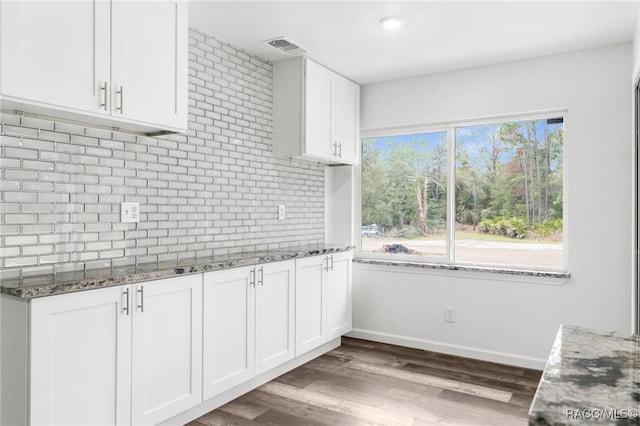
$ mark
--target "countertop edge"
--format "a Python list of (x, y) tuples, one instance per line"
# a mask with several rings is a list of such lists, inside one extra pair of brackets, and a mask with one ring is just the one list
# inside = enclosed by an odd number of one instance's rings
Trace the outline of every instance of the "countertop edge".
[[(334, 253), (350, 251), (354, 246), (341, 245), (316, 247), (301, 249), (284, 249), (268, 252), (240, 254), (224, 258), (189, 259), (181, 264), (177, 262), (164, 262), (83, 271), (65, 274), (73, 278), (68, 280), (57, 278), (52, 274), (14, 279), (8, 279), (0, 281), (0, 294), (7, 295), (23, 299), (29, 299), (81, 291), (142, 282), (241, 267)], [(28, 280), (32, 283), (42, 282), (42, 284), (34, 284), (24, 285)]]
[(530, 426), (547, 425), (577, 425), (592, 424), (617, 426), (637, 424), (640, 417), (640, 384), (637, 367), (640, 356), (640, 337), (612, 330), (599, 330), (573, 325), (561, 324), (553, 344), (542, 376), (528, 412)]
[(354, 263), (373, 265), (396, 266), (437, 270), (470, 272), (491, 273), (512, 276), (533, 277), (563, 280), (567, 280), (571, 278), (571, 274), (568, 272), (521, 269), (515, 269), (486, 266), (471, 266), (454, 264), (422, 262), (375, 259), (369, 258), (355, 257)]

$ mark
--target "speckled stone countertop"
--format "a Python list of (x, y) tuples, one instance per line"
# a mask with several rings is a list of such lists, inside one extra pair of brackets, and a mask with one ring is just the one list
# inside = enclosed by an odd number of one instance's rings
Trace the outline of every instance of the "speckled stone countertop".
[(119, 267), (26, 277), (19, 279), (8, 279), (0, 280), (0, 293), (27, 299), (65, 293), (140, 282), (219, 270), (318, 255), (334, 253), (350, 250), (352, 246), (330, 245), (323, 246), (303, 246), (267, 251), (260, 251), (229, 255), (204, 258), (194, 258), (170, 262), (149, 263)]
[(562, 272), (519, 269), (501, 268), (499, 267), (452, 264), (439, 263), (417, 262), (394, 260), (373, 259), (361, 258), (354, 259), (355, 263), (375, 265), (397, 266), (406, 267), (428, 269), (457, 271), (490, 273), (517, 276), (525, 276), (568, 280), (572, 276), (567, 272)]
[(529, 413), (529, 425), (582, 425), (587, 424), (610, 425), (640, 425), (640, 336), (625, 336), (611, 332), (603, 332), (572, 326), (561, 326), (554, 344)]

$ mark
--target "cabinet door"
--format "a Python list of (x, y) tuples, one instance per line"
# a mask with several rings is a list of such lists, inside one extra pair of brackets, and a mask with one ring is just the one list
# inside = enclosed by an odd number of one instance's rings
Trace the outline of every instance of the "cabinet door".
[(332, 90), (332, 72), (310, 60), (305, 60), (305, 151), (306, 155), (323, 159), (333, 159), (332, 148), (332, 116), (331, 114), (332, 102), (331, 94)]
[(126, 310), (129, 286), (100, 289), (31, 300), (31, 316), (30, 425), (83, 425), (94, 424), (125, 425), (130, 423), (131, 345), (131, 317)]
[(255, 360), (255, 290), (252, 286), (255, 272), (252, 272), (253, 266), (208, 273), (204, 275), (204, 309), (203, 313), (204, 321), (203, 374), (204, 372), (203, 396), (205, 400), (215, 396), (253, 377)]
[(112, 112), (114, 116), (169, 127), (187, 129), (188, 53), (188, 41), (187, 2), (165, 0), (152, 2), (132, 1), (117, 1), (112, 3), (112, 86), (113, 105)]
[(327, 341), (349, 332), (352, 328), (352, 303), (351, 299), (352, 289), (352, 254), (348, 252), (330, 255), (330, 269), (327, 280)]
[(294, 316), (295, 312), (295, 261), (291, 260), (264, 264), (256, 267), (257, 271), (256, 300), (256, 374), (259, 374), (294, 358), (295, 352)]
[(187, 276), (179, 277), (133, 285), (134, 301), (133, 311), (132, 378), (132, 423), (136, 425), (156, 424), (201, 403), (202, 387), (202, 274)]
[(296, 333), (296, 357), (325, 343), (327, 330), (326, 321), (326, 269), (329, 261), (327, 256), (316, 256), (296, 260)]
[(63, 2), (1, 1), (0, 6), (0, 93), (19, 101), (36, 101), (49, 105), (109, 115), (108, 106), (101, 106), (105, 102), (106, 92), (101, 92), (101, 87), (110, 80), (110, 42), (109, 38), (110, 10), (109, 2), (98, 0), (82, 0)]
[(334, 141), (339, 144), (338, 152), (338, 156), (341, 162), (355, 165), (359, 163), (360, 151), (359, 130), (359, 86), (343, 77), (336, 74), (333, 84), (334, 101), (333, 105), (334, 131)]

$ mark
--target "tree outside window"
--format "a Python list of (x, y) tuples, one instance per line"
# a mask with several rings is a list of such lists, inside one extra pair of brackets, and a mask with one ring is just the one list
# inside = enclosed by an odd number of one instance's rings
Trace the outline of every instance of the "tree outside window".
[[(563, 206), (563, 171), (562, 166), (563, 118), (547, 118), (478, 125), (453, 127), (444, 131), (366, 138), (362, 140), (362, 252), (439, 261), (528, 268), (562, 268)], [(447, 220), (448, 211), (455, 212), (453, 220)], [(450, 154), (447, 146), (450, 139), (454, 144)], [(453, 181), (452, 194), (446, 194)]]

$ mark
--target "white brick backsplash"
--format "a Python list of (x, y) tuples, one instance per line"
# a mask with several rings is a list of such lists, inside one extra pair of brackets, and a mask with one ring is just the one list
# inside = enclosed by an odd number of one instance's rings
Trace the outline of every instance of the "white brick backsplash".
[[(272, 127), (273, 113), (272, 64), (196, 29), (190, 31), (189, 78), (189, 129), (183, 134), (149, 137), (19, 115), (0, 114), (0, 180), (2, 187), (0, 217), (0, 277), (28, 276), (40, 273), (69, 271), (271, 249), (324, 242), (324, 166), (276, 158), (273, 154)], [(139, 202), (142, 222), (120, 224), (120, 205), (122, 201)], [(277, 220), (278, 204), (287, 204), (287, 221)]]

